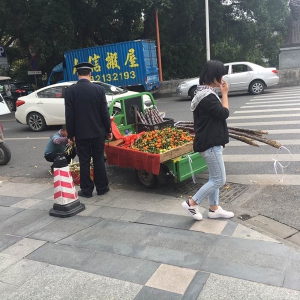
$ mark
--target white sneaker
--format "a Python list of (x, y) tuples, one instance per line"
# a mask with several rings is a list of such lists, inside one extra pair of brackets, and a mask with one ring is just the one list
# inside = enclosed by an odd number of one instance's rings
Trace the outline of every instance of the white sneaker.
[(202, 216), (200, 212), (199, 213), (198, 205), (192, 206), (193, 205), (189, 205), (189, 200), (187, 200), (182, 203), (182, 205), (183, 209), (189, 213), (194, 219), (199, 221), (202, 220)]
[(210, 211), (208, 213), (208, 218), (214, 219), (219, 218), (230, 218), (234, 217), (234, 213), (232, 212), (228, 212), (230, 211), (223, 210), (221, 206), (218, 206), (218, 209), (215, 211), (214, 212)]

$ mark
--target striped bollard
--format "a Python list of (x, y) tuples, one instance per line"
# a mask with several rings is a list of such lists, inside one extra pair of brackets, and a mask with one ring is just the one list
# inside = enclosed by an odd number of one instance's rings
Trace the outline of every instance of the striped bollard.
[(51, 216), (63, 218), (70, 217), (77, 214), (85, 209), (85, 205), (81, 203), (78, 199), (78, 195), (76, 191), (74, 183), (68, 165), (67, 161), (63, 154), (58, 154), (54, 161), (53, 168), (54, 166), (54, 201), (53, 208), (48, 212)]

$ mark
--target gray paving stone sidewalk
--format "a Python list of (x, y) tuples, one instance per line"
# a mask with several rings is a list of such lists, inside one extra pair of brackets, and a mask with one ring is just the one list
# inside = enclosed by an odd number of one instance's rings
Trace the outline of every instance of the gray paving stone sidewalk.
[(68, 299), (77, 300), (102, 299), (106, 300), (117, 299), (151, 300), (164, 299), (176, 300), (229, 299), (238, 300), (243, 299), (300, 299), (300, 252), (272, 234), (263, 234), (243, 225), (242, 220), (208, 220), (205, 206), (199, 208), (205, 217), (199, 223), (188, 216), (181, 207), (182, 199), (143, 191), (121, 189), (116, 185), (112, 185), (109, 194), (79, 200), (87, 206), (85, 210), (79, 214), (70, 218), (62, 219), (48, 216), (53, 204), (53, 188), (51, 184), (31, 182), (25, 183), (17, 183), (1, 180), (0, 185), (0, 300), (43, 299)]

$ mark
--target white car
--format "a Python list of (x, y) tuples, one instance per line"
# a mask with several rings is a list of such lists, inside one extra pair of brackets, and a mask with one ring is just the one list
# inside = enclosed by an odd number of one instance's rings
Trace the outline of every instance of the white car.
[[(25, 125), (28, 125), (32, 131), (43, 131), (47, 126), (56, 125), (61, 125), (65, 123), (65, 107), (63, 95), (64, 89), (76, 83), (77, 82), (64, 82), (45, 87), (33, 92), (26, 96), (19, 97), (16, 103), (16, 107), (15, 117), (18, 122)], [(95, 84), (100, 84), (105, 90), (107, 102), (109, 107), (113, 100), (122, 97), (139, 94), (137, 92), (129, 91), (98, 81), (94, 81)], [(145, 109), (153, 106), (152, 101), (148, 95), (143, 95), (143, 101)], [(120, 103), (116, 102), (113, 108), (113, 114), (120, 112)]]
[[(247, 62), (233, 62), (224, 64), (228, 73), (223, 77), (228, 83), (230, 92), (240, 91), (244, 91), (253, 94), (259, 94), (263, 93), (266, 88), (272, 86), (279, 84), (279, 78), (278, 73), (276, 68), (266, 68), (253, 63)], [(197, 86), (199, 83), (199, 77), (195, 77), (184, 81), (179, 84), (176, 89), (176, 95), (180, 96), (189, 97), (193, 98), (195, 94)]]

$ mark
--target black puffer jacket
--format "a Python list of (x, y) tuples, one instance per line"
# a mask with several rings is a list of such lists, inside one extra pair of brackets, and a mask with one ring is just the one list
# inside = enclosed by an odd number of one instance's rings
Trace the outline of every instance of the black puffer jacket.
[[(229, 117), (229, 111), (227, 108), (223, 107), (220, 101), (215, 94), (211, 93), (202, 99), (193, 111), (195, 136), (194, 143), (194, 152), (203, 152), (212, 147), (217, 146), (224, 145), (229, 142), (229, 137), (226, 119)], [(199, 94), (194, 97), (199, 97)], [(200, 90), (197, 94), (202, 92)]]

